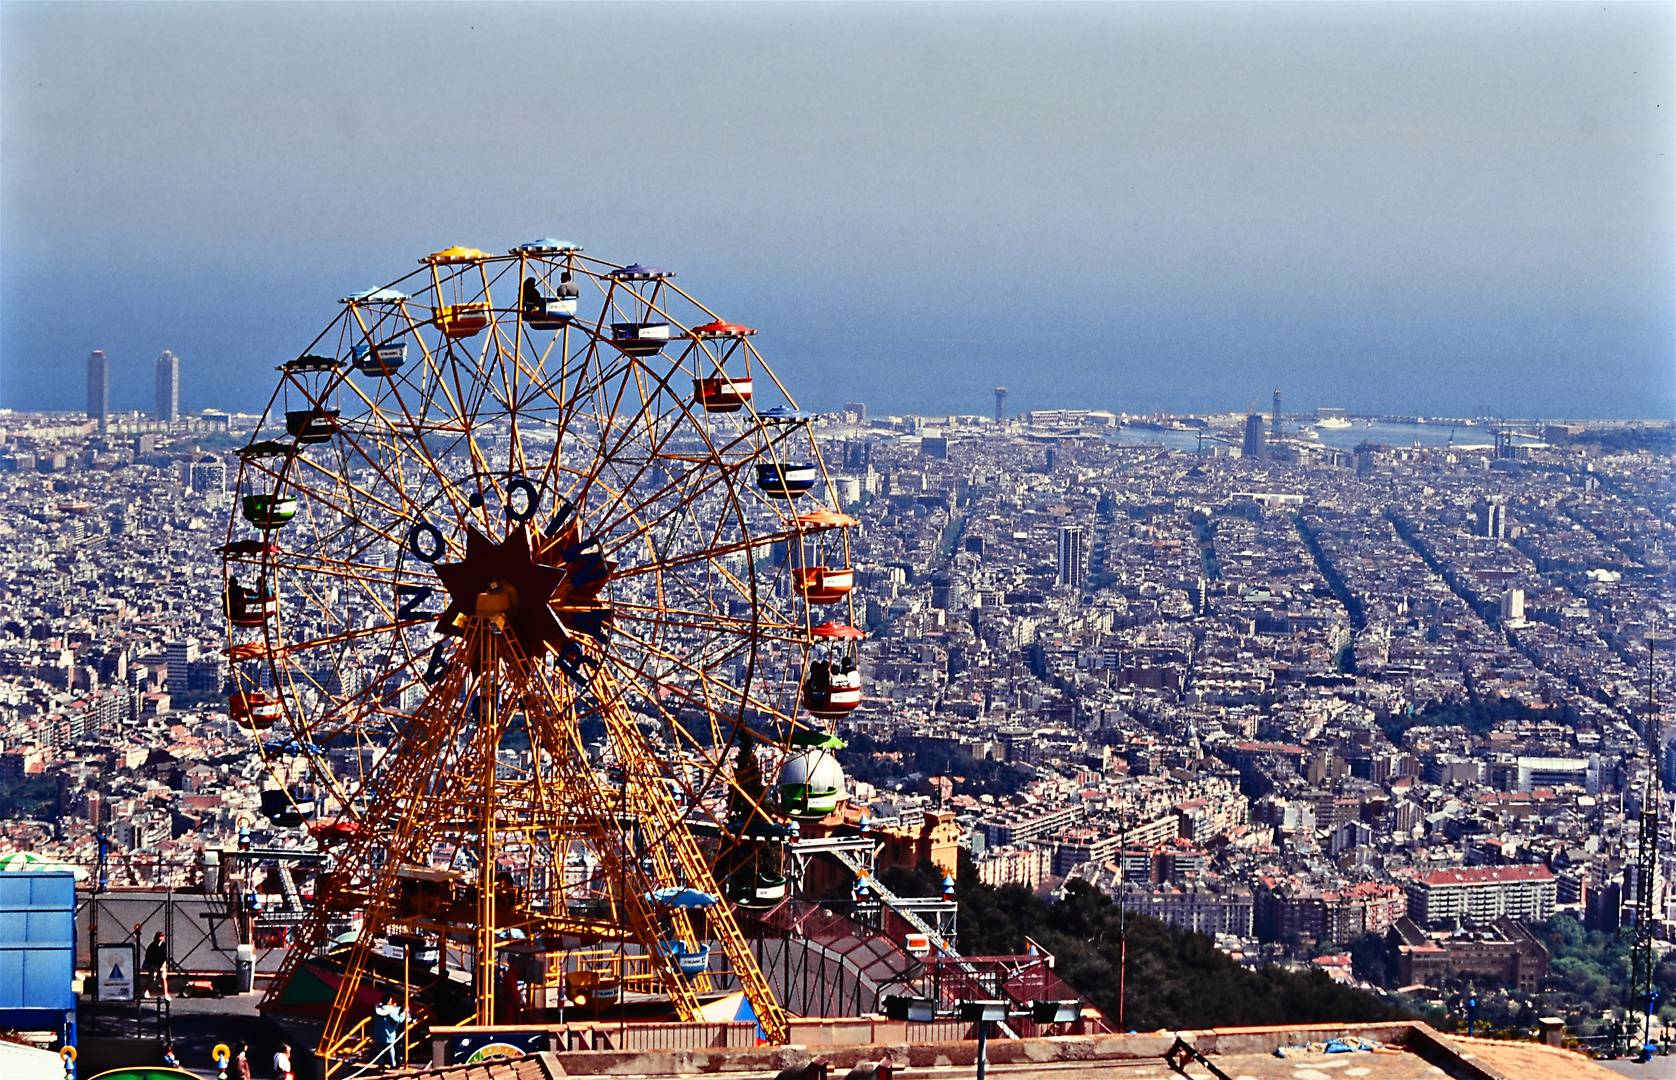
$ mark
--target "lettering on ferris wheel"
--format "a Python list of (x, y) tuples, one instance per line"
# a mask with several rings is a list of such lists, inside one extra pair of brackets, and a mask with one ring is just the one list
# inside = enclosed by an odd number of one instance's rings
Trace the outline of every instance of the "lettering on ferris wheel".
[(422, 612), (417, 609), (435, 593), (431, 586), (413, 585), (397, 585), (396, 590), (399, 602), (397, 617), (398, 621), (415, 620), (437, 617), (435, 612)]
[[(586, 589), (608, 580), (613, 564), (606, 559), (597, 538), (569, 544), (558, 556), (567, 566), (567, 582), (571, 588)], [(539, 510), (541, 491), (531, 479), (516, 475), (506, 482), (502, 503), (508, 520), (522, 524), (534, 518)], [(583, 690), (589, 689), (601, 662), (567, 634), (555, 657), (557, 667)], [(411, 525), (406, 538), (406, 548), (415, 558), (427, 564), (436, 564), (448, 551), (447, 539), (438, 527), (421, 519)], [(419, 610), (436, 592), (430, 585), (397, 585), (398, 621), (420, 620), (436, 614)], [(571, 628), (604, 644), (608, 642), (611, 614), (609, 607), (571, 612), (567, 616)], [(552, 517), (542, 532), (548, 543), (557, 538), (576, 520), (577, 508), (569, 498), (558, 497)], [(446, 640), (436, 641), (422, 676), (425, 685), (434, 685), (446, 675), (452, 663), (445, 653)], [(467, 501), (475, 508), (484, 505), (482, 493), (476, 493)]]

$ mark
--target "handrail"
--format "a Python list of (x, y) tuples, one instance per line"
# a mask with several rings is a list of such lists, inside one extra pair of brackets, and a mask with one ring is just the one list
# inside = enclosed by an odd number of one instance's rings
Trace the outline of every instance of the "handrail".
[(372, 1041), (367, 1029), (373, 1017), (367, 1016), (353, 1025), (331, 1044), (321, 1046), (318, 1053), (323, 1063), (324, 1080), (333, 1080), (337, 1073), (367, 1046)]
[[(333, 1080), (344, 1067), (353, 1064), (366, 1065), (370, 1063), (357, 1060), (374, 1041), (368, 1030), (373, 1017), (368, 1016), (355, 1023), (333, 1045), (321, 1047), (316, 1055), (323, 1061), (323, 1080)], [(428, 1026), (423, 1023), (423, 1010), (416, 1007), (404, 1022), (402, 1041), (405, 1062), (413, 1062), (415, 1050), (424, 1050), (429, 1035)], [(350, 1076), (359, 1075), (360, 1069)]]

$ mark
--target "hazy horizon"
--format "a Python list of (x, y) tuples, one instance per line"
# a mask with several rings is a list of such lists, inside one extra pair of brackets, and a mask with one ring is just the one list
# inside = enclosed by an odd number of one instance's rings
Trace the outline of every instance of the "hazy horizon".
[(1650, 419), (1676, 416), (1676, 196), (1671, 115), (1676, 6), (1654, 5), (926, 5), (24, 4), (0, 3), (0, 406), (22, 409), (81, 409), (89, 350), (110, 354), (112, 409), (150, 409), (153, 359), (164, 348), (181, 356), (181, 407), (259, 410), (275, 383), (274, 364), (297, 353), (337, 312), (339, 296), (407, 274), (420, 254), (459, 242), (497, 252), (538, 236), (566, 236), (603, 258), (666, 265), (708, 306), (759, 329), (758, 347), (808, 406), (863, 400), (874, 412), (990, 413), (996, 384), (1010, 387), (1009, 412), (1070, 406), (1133, 412), (1241, 410), (1281, 386), (1289, 412), (1336, 405), (1360, 413)]

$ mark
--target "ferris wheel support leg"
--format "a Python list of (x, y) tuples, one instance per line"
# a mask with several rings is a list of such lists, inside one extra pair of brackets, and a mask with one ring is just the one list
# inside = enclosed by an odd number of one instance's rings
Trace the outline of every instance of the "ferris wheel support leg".
[[(790, 1036), (789, 1020), (763, 974), (730, 908), (723, 901), (708, 910), (708, 928), (722, 948), (770, 1043), (785, 1045)], [(658, 830), (672, 848), (677, 862), (689, 882), (716, 895), (721, 895), (710, 867), (682, 819), (670, 793), (664, 785), (647, 783), (642, 809), (651, 815)], [(607, 692), (602, 696), (607, 705), (601, 710), (610, 736), (622, 756), (622, 765), (644, 779), (659, 774), (657, 763), (645, 738), (622, 704), (620, 693)]]

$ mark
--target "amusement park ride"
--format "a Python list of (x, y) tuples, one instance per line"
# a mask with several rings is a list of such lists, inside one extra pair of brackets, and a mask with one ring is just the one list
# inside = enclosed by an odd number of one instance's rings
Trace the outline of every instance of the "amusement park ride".
[[(573, 244), (543, 239), (498, 255), (457, 246), (426, 256), (408, 277), (343, 298), (337, 318), (281, 371), (264, 423), (240, 453), (239, 504), (224, 545), (232, 719), (258, 734), (278, 787), (265, 795), (270, 817), (308, 828), (319, 851), (313, 900), (263, 1006), (313, 1002), (324, 1023), (322, 1054), (347, 1056), (383, 995), (411, 992), (419, 1022), (496, 1024), (567, 1007), (580, 1014), (607, 1003), (694, 1021), (707, 1001), (741, 991), (768, 1041), (786, 1041), (789, 1022), (735, 915), (785, 902), (801, 828), (838, 808), (844, 783), (833, 725), (861, 702), (848, 532), (804, 414), (752, 344), (753, 330), (723, 320), (674, 284), (672, 272), (593, 259)], [(862, 843), (814, 843), (867, 879)], [(905, 903), (902, 916), (952, 956), (953, 943)]]

